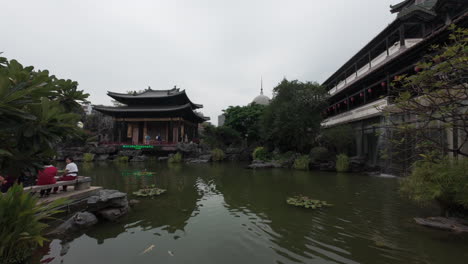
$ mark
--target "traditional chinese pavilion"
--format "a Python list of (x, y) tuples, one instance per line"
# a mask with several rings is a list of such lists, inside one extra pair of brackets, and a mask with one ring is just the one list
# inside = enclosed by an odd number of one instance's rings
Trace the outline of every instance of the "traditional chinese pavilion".
[(114, 131), (114, 139), (115, 143), (124, 144), (174, 144), (180, 142), (189, 142), (198, 140), (198, 125), (203, 122), (210, 119), (195, 111), (203, 107), (202, 105), (193, 103), (188, 97), (185, 91), (175, 87), (173, 89), (167, 90), (153, 90), (149, 88), (143, 92), (123, 93), (108, 92), (108, 95), (123, 105), (114, 107), (96, 106), (95, 110), (107, 115), (112, 116), (115, 122)]

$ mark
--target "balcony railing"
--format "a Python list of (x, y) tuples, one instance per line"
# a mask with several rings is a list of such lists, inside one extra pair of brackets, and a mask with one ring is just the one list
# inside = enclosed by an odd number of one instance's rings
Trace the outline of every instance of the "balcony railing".
[(362, 106), (325, 119), (322, 123), (322, 126), (327, 127), (333, 126), (337, 125), (356, 121), (369, 118), (375, 116), (381, 115), (381, 110), (388, 105), (388, 98), (386, 97), (373, 102)]
[(396, 56), (404, 50), (408, 48), (413, 46), (422, 40), (421, 38), (413, 39), (405, 39), (405, 46), (401, 46), (399, 41), (394, 43), (393, 45), (389, 47), (388, 52), (386, 51), (373, 58), (371, 61), (341, 81), (328, 92), (332, 96), (337, 93), (345, 89), (355, 81), (361, 78), (383, 63), (387, 61), (388, 59)]

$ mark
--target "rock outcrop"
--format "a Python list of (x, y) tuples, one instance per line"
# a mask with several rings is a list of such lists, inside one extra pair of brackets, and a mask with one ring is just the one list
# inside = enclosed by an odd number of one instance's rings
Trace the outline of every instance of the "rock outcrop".
[(64, 234), (72, 232), (76, 232), (89, 227), (98, 223), (98, 219), (97, 218), (93, 213), (87, 212), (78, 212), (71, 217), (54, 230), (48, 234), (53, 235)]

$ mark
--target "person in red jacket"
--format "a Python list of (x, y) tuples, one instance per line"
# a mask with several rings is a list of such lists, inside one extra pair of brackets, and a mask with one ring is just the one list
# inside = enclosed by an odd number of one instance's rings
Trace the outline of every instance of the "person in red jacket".
[[(44, 185), (55, 184), (56, 182), (55, 176), (57, 176), (57, 172), (58, 172), (57, 168), (52, 165), (50, 161), (44, 163), (44, 167), (41, 171), (40, 169), (38, 173), (37, 185)], [(48, 189), (40, 191), (40, 196), (43, 197), (44, 195), (47, 196), (51, 193), (51, 188)], [(56, 192), (58, 188), (54, 188), (54, 192)]]

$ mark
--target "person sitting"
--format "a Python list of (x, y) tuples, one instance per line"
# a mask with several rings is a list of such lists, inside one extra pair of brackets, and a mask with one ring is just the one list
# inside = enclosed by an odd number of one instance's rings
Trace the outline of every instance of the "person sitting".
[[(46, 161), (48, 162), (44, 162), (44, 167), (43, 169), (38, 171), (38, 174), (37, 185), (46, 185), (55, 184), (56, 182), (55, 176), (56, 176), (58, 171), (56, 167), (53, 166), (51, 161)], [(42, 190), (40, 191), (40, 195), (42, 198), (45, 194), (45, 196), (49, 196), (50, 193), (52, 188), (48, 188), (50, 189)], [(54, 188), (54, 193), (56, 193), (58, 187)]]
[[(64, 174), (57, 180), (62, 181), (69, 181), (76, 180), (78, 175), (78, 168), (76, 164), (74, 162), (73, 158), (69, 157), (67, 157), (66, 160), (67, 165), (66, 165)], [(67, 187), (65, 184), (62, 191), (66, 192), (67, 191)], [(55, 193), (55, 188), (54, 191)]]

